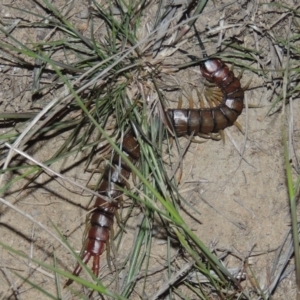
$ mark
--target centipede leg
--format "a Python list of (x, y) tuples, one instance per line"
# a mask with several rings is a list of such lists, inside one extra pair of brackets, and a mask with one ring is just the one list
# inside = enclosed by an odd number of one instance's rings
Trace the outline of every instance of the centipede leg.
[(100, 262), (100, 256), (96, 255), (93, 260), (92, 270), (94, 275), (97, 277), (98, 277), (99, 273), (100, 266), (99, 268)]
[(224, 140), (224, 135), (223, 130), (221, 130), (217, 133), (211, 133), (205, 134), (199, 133), (198, 136), (202, 137), (202, 138), (215, 140), (217, 141)]
[(242, 78), (244, 70), (243, 72), (243, 70), (238, 74), (237, 79), (240, 80)]
[(243, 129), (242, 126), (239, 122), (235, 121), (234, 123), (234, 127), (235, 125), (244, 136), (245, 133)]
[(189, 108), (192, 109), (194, 108), (194, 103), (191, 95), (190, 94), (189, 101)]
[(253, 78), (248, 79), (250, 80), (245, 84), (246, 85), (241, 88), (244, 90), (244, 91), (248, 89), (251, 83)]
[(181, 96), (180, 94), (178, 103), (177, 108), (180, 109), (182, 108), (183, 99), (182, 101), (182, 94)]
[[(90, 252), (85, 252), (85, 253), (82, 258), (82, 262), (86, 265), (89, 261), (91, 257), (92, 256)], [(78, 276), (82, 270), (82, 267), (78, 262), (72, 274), (75, 276)], [(72, 279), (68, 279), (64, 286), (64, 288), (72, 284), (73, 282), (73, 280)], [(99, 262), (98, 260), (98, 264), (99, 266)]]
[(196, 89), (197, 96), (199, 100), (200, 108), (201, 109), (205, 108), (205, 105), (204, 100), (202, 96), (198, 90)]

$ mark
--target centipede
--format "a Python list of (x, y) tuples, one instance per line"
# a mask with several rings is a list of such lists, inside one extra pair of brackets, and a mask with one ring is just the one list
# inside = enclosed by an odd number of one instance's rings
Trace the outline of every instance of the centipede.
[[(110, 164), (108, 164), (104, 171), (101, 182), (99, 184), (98, 192), (102, 197), (97, 197), (91, 214), (89, 218), (89, 224), (82, 252), (81, 253), (81, 258), (84, 264), (88, 264), (91, 258), (93, 259), (92, 266), (93, 273), (97, 278), (99, 274), (100, 257), (104, 252), (106, 245), (109, 240), (110, 232), (114, 222), (114, 218), (123, 194), (122, 190), (126, 187), (128, 178), (130, 177), (131, 171), (130, 167), (126, 164), (119, 154), (114, 153)], [(137, 141), (131, 132), (125, 135), (121, 144), (122, 152), (125, 154), (132, 164), (136, 165), (138, 163), (140, 155), (140, 147)], [(82, 269), (81, 265), (78, 263), (72, 274), (78, 277)], [(69, 285), (74, 281), (70, 279), (66, 282), (65, 287)]]
[[(174, 131), (178, 136), (217, 133), (221, 130), (233, 125), (243, 110), (244, 90), (241, 86), (240, 81), (223, 61), (215, 58), (204, 60), (200, 65), (200, 70), (202, 75), (206, 80), (215, 85), (221, 90), (223, 97), (223, 101), (216, 107), (211, 108), (189, 109), (167, 109), (166, 113), (172, 123)], [(89, 228), (87, 232), (83, 249), (81, 254), (81, 258), (84, 264), (88, 264), (91, 258), (93, 258), (92, 267), (93, 274), (97, 277), (99, 273), (100, 257), (103, 253), (108, 242), (111, 228), (114, 222), (114, 217), (118, 209), (121, 198), (128, 179), (131, 173), (131, 169), (116, 152), (112, 159), (112, 163), (105, 168), (103, 176), (98, 188), (98, 192), (103, 197), (97, 197), (91, 214), (89, 220)], [(122, 150), (134, 165), (138, 164), (140, 156), (140, 147), (132, 132), (125, 135), (121, 144)], [(78, 263), (72, 274), (78, 277), (83, 267)], [(69, 279), (64, 286), (69, 286), (74, 280)]]
[(200, 63), (200, 70), (203, 77), (209, 82), (215, 85), (222, 91), (223, 99), (218, 106), (210, 108), (201, 108), (195, 109), (191, 108), (185, 109), (167, 109), (166, 112), (172, 124), (177, 136), (192, 135), (199, 135), (204, 134), (217, 133), (234, 124), (241, 113), (244, 105), (244, 90), (241, 86), (240, 81), (229, 68), (221, 59), (211, 58)]

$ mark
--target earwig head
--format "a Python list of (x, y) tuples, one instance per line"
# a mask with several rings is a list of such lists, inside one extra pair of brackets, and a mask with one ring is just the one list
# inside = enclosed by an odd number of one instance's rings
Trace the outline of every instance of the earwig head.
[(213, 76), (215, 72), (219, 70), (223, 65), (223, 62), (219, 59), (208, 59), (200, 63), (200, 69), (202, 76), (211, 82), (214, 80)]

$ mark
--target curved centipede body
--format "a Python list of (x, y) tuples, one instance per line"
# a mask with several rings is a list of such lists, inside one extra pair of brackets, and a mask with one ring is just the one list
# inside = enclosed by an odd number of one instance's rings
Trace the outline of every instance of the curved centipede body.
[[(229, 68), (219, 59), (206, 59), (200, 66), (202, 76), (210, 82), (215, 84), (221, 91), (224, 100), (216, 107), (195, 109), (168, 109), (166, 112), (173, 125), (175, 131), (178, 136), (195, 134), (193, 135), (216, 133), (234, 124), (243, 109), (244, 91), (240, 84), (239, 80)], [(119, 202), (123, 193), (121, 189), (125, 188), (127, 180), (131, 174), (131, 170), (127, 164), (123, 161), (116, 152), (113, 157), (112, 162), (105, 170), (98, 191), (104, 197), (98, 197), (95, 202), (94, 209), (90, 217), (90, 227), (87, 233), (85, 242), (81, 257), (83, 263), (87, 264), (93, 256), (92, 272), (97, 276), (99, 272), (100, 256), (104, 251), (109, 238), (109, 233), (114, 221), (114, 217), (116, 212), (119, 207)], [(131, 133), (124, 136), (122, 144), (122, 150), (128, 157), (133, 164), (137, 164), (140, 157), (140, 148), (138, 143)], [(83, 268), (78, 263), (72, 275), (78, 276)], [(73, 280), (69, 279), (64, 286), (69, 286)], [(107, 203), (107, 199), (112, 200)]]
[(218, 59), (208, 59), (200, 64), (200, 69), (202, 76), (210, 82), (216, 85), (221, 91), (223, 95), (223, 100), (221, 104), (216, 107), (195, 109), (168, 109), (167, 114), (173, 125), (175, 131), (178, 136), (189, 135), (193, 134), (196, 135), (202, 134), (217, 133), (225, 128), (233, 125), (243, 110), (244, 91), (241, 86), (240, 81), (222, 60)]
[[(99, 271), (100, 257), (104, 250), (109, 239), (110, 231), (114, 221), (114, 217), (117, 210), (123, 193), (121, 190), (126, 187), (127, 181), (131, 173), (131, 169), (121, 158), (116, 152), (112, 159), (111, 164), (106, 167), (97, 192), (104, 197), (97, 197), (89, 220), (90, 224), (87, 233), (81, 257), (83, 263), (87, 264), (92, 256), (93, 258), (92, 271), (97, 278)], [(122, 144), (122, 151), (133, 164), (137, 164), (140, 156), (140, 148), (138, 143), (132, 134), (125, 135)], [(72, 274), (78, 276), (83, 268), (78, 263)], [(66, 282), (65, 286), (69, 285), (74, 281), (70, 279)]]

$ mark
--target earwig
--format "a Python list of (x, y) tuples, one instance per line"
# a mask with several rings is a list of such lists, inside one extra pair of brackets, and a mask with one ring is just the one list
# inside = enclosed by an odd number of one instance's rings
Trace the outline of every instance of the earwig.
[(210, 108), (190, 109), (167, 109), (167, 114), (173, 125), (175, 131), (178, 136), (189, 135), (199, 135), (204, 134), (217, 133), (221, 130), (233, 125), (243, 110), (244, 90), (241, 86), (240, 81), (222, 60), (218, 59), (208, 59), (200, 64), (200, 69), (202, 76), (210, 82), (216, 85), (221, 91), (223, 95), (223, 100), (218, 106)]
[[(94, 206), (94, 208), (90, 216), (90, 227), (88, 230), (81, 257), (84, 264), (87, 264), (92, 256), (93, 258), (92, 270), (96, 278), (99, 273), (100, 255), (104, 252), (114, 220), (115, 213), (119, 207), (119, 203), (123, 193), (122, 191), (126, 186), (127, 181), (131, 173), (131, 169), (116, 152), (113, 156), (111, 164), (106, 167), (101, 181), (99, 186), (98, 193), (103, 195), (103, 197), (97, 197)], [(125, 135), (122, 144), (122, 150), (123, 152), (133, 164), (137, 164), (140, 156), (140, 148), (138, 143), (131, 133)], [(83, 268), (78, 263), (72, 274), (78, 276)], [(70, 285), (74, 280), (69, 279), (64, 286)], [(106, 200), (110, 198), (110, 203)]]

